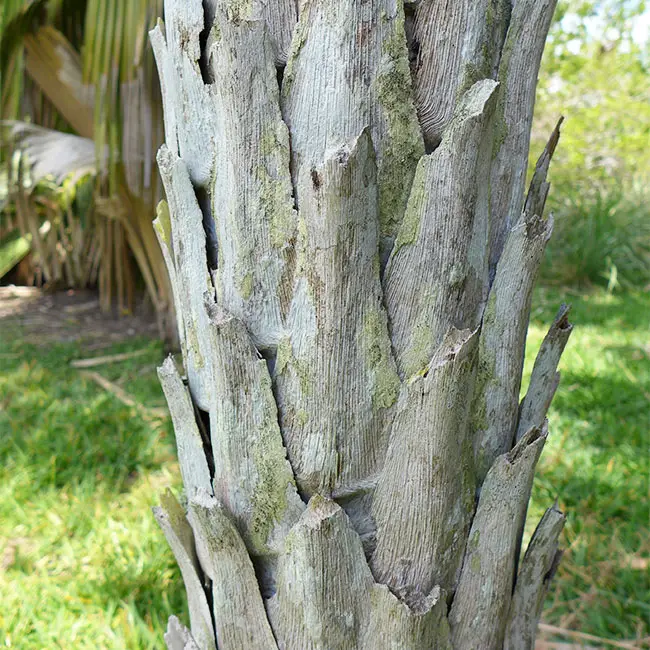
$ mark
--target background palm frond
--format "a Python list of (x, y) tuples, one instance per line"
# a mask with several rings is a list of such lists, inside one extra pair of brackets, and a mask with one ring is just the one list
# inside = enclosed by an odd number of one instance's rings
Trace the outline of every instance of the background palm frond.
[(62, 183), (66, 177), (73, 176), (73, 181), (88, 174), (95, 175), (97, 171), (97, 159), (95, 155), (95, 145), (91, 139), (42, 127), (24, 122), (6, 122), (2, 125), (9, 129), (19, 147), (27, 156), (30, 166), (32, 179), (35, 183), (48, 176), (52, 176), (57, 183)]
[[(161, 185), (154, 162), (156, 151), (163, 138), (162, 109), (157, 73), (147, 34), (162, 11), (162, 0), (6, 0), (0, 24), (0, 39), (7, 76), (3, 76), (3, 94), (0, 119), (14, 120), (13, 129), (35, 180), (49, 174), (59, 181), (72, 182), (68, 174), (94, 173), (94, 202), (99, 221), (95, 229), (96, 245), (93, 250), (100, 250), (99, 277), (100, 301), (104, 309), (116, 302), (121, 309), (129, 309), (136, 285), (143, 286), (158, 315), (162, 333), (169, 335), (175, 321), (166, 269), (151, 222), (161, 195)], [(22, 201), (22, 213), (29, 212), (31, 203)], [(66, 220), (75, 219), (73, 211), (67, 210)], [(40, 192), (37, 182), (30, 195)]]

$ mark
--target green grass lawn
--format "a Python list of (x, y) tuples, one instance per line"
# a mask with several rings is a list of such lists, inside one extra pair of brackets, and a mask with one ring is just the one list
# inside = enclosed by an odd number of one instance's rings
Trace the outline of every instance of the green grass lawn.
[[(162, 633), (169, 613), (185, 615), (184, 596), (178, 570), (149, 509), (166, 487), (180, 487), (169, 421), (127, 406), (67, 365), (70, 359), (147, 348), (144, 357), (94, 369), (118, 384), (147, 407), (161, 407), (164, 402), (154, 370), (164, 355), (160, 343), (135, 339), (92, 354), (77, 344), (40, 345), (0, 325), (0, 603), (0, 646), (24, 650), (162, 648)], [(650, 430), (650, 295), (610, 296), (601, 291), (587, 296), (565, 296), (573, 305), (572, 320), (576, 327), (562, 363), (563, 379), (550, 414), (551, 435), (537, 474), (528, 530), (555, 499), (569, 516), (564, 538), (565, 556), (547, 603), (544, 621), (605, 637), (632, 639), (649, 635), (650, 593), (647, 570), (650, 547), (648, 504), (648, 437)], [(541, 290), (536, 294), (526, 369), (530, 373), (536, 350), (563, 297), (558, 291)]]
[[(556, 625), (578, 629), (598, 636), (620, 639), (645, 639), (644, 647), (650, 647), (650, 512), (649, 502), (650, 402), (650, 294), (613, 296), (601, 291), (587, 295), (564, 297), (573, 306), (571, 320), (575, 327), (561, 363), (562, 380), (549, 414), (550, 436), (538, 468), (528, 523), (530, 532), (546, 507), (556, 499), (567, 516), (563, 545), (566, 550), (546, 605), (544, 620)], [(535, 353), (562, 298), (558, 291), (540, 290), (536, 295), (532, 324), (528, 339), (526, 377), (531, 372)]]
[(116, 345), (97, 353), (86, 353), (76, 344), (37, 347), (23, 340), (18, 332), (0, 332), (0, 486), (0, 647), (40, 650), (53, 648), (82, 649), (163, 648), (162, 635), (169, 613), (185, 610), (179, 572), (149, 509), (164, 488), (177, 486), (178, 476), (170, 424), (166, 419), (146, 418), (67, 366), (75, 358), (147, 348), (147, 354), (130, 361), (94, 369), (109, 379), (120, 382), (124, 389), (148, 406), (162, 406), (164, 401), (154, 369), (164, 355), (160, 343), (140, 339)]

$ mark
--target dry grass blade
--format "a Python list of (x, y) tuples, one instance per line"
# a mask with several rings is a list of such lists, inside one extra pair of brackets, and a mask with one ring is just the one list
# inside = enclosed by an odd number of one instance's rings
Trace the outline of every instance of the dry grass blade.
[[(114, 299), (121, 311), (131, 309), (136, 282), (131, 252), (143, 276), (146, 290), (157, 311), (163, 336), (172, 336), (169, 288), (164, 264), (151, 224), (154, 207), (160, 198), (160, 185), (153, 166), (155, 153), (162, 139), (162, 127), (159, 86), (146, 34), (162, 11), (162, 0), (88, 0), (84, 2), (50, 2), (47, 15), (35, 20), (36, 8), (46, 3), (42, 0), (3, 0), (0, 7), (0, 51), (13, 51), (4, 76), (0, 100), (0, 118), (17, 119), (20, 104), (28, 104), (33, 124), (66, 129), (69, 124), (78, 136), (33, 128), (24, 136), (23, 149), (27, 148), (34, 164), (33, 177), (52, 174), (59, 184), (72, 170), (76, 174), (102, 172), (94, 187), (95, 200), (104, 199), (119, 210), (102, 216), (120, 221), (88, 233), (94, 241), (80, 254), (79, 237), (73, 242), (74, 231), (58, 230), (56, 236), (50, 237), (50, 245), (69, 250), (69, 255), (54, 267), (41, 274), (47, 280), (76, 286), (99, 276), (102, 309), (109, 309)], [(66, 125), (48, 124), (38, 102), (24, 100), (28, 89), (34, 89), (49, 102)], [(20, 24), (10, 31), (15, 16)]]
[(83, 370), (79, 373), (84, 377), (93, 381), (105, 390), (110, 393), (127, 406), (136, 408), (142, 415), (157, 418), (168, 418), (168, 413), (167, 409), (161, 408), (153, 408), (147, 407), (138, 402), (121, 387), (105, 378), (97, 372)]
[(26, 37), (25, 42), (26, 58), (25, 62), (27, 74), (33, 79), (56, 108), (80, 136), (89, 138), (93, 137), (92, 105), (93, 99), (93, 89), (83, 84), (81, 73), (81, 64), (79, 55), (62, 33), (49, 25), (40, 29), (36, 34)]
[(150, 351), (147, 349), (143, 349), (130, 352), (83, 359), (72, 360), (69, 365), (74, 368), (85, 368), (94, 367), (107, 364), (115, 363), (145, 355)]
[[(542, 623), (537, 627), (541, 633), (556, 635), (596, 643), (602, 646), (606, 646), (618, 648), (624, 648), (628, 650), (642, 650), (634, 641), (620, 641), (597, 636), (573, 630), (563, 628)], [(542, 644), (547, 643), (551, 645), (540, 645), (540, 640), (536, 644), (536, 650), (542, 650), (543, 647), (549, 649), (559, 647), (552, 642), (548, 642), (541, 640)], [(571, 647), (576, 647), (583, 648), (588, 647), (583, 645), (576, 646), (572, 645)]]

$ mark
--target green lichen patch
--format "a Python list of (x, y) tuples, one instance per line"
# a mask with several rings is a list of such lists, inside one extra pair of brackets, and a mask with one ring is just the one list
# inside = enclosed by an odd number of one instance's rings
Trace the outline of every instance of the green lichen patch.
[(250, 271), (242, 278), (239, 284), (239, 288), (241, 295), (244, 300), (248, 300), (252, 294), (254, 282), (253, 275)]
[(291, 341), (289, 337), (284, 337), (279, 342), (277, 348), (275, 368), (275, 374), (280, 375), (283, 373), (293, 356)]
[(307, 411), (303, 409), (299, 409), (296, 414), (296, 420), (300, 426), (305, 426), (307, 423), (309, 419), (309, 415)]
[(372, 401), (374, 409), (388, 408), (396, 402), (400, 388), (400, 382), (392, 359), (385, 315), (376, 310), (370, 310), (364, 317), (362, 336), (363, 340), (363, 349), (367, 365), (372, 375)]
[(275, 248), (283, 248), (289, 241), (293, 237), (296, 225), (296, 218), (291, 199), (288, 179), (273, 177), (264, 165), (259, 165), (257, 172), (257, 179), (260, 185), (260, 203), (269, 227), (270, 244)]
[(315, 380), (308, 362), (303, 360), (294, 359), (293, 360), (293, 368), (299, 380), (300, 389), (304, 397), (310, 396), (313, 391)]
[(309, 19), (310, 9), (306, 2), (302, 8), (297, 25), (295, 26), (290, 47), (287, 64), (284, 73), (282, 81), (282, 96), (286, 98), (289, 94), (295, 79), (295, 64), (301, 50), (306, 42), (309, 30)]
[(434, 351), (434, 334), (431, 326), (430, 315), (432, 312), (431, 306), (435, 305), (435, 295), (430, 293), (423, 293), (421, 297), (419, 314), (410, 333), (409, 345), (404, 353), (403, 360), (403, 368), (405, 376), (408, 377), (417, 373), (426, 374), (430, 362)]
[(229, 0), (224, 4), (227, 18), (237, 24), (245, 21), (252, 20), (253, 0)]
[(260, 153), (265, 157), (273, 155), (280, 145), (278, 141), (277, 135), (275, 130), (270, 128), (264, 130), (260, 139)]
[(250, 524), (251, 540), (256, 551), (263, 552), (267, 547), (269, 539), (275, 525), (283, 520), (288, 506), (288, 490), (295, 486), (289, 467), (278, 424), (276, 406), (272, 397), (270, 379), (268, 375), (262, 386), (267, 394), (262, 421), (257, 431), (252, 450), (252, 457), (258, 476), (251, 498), (252, 511)]
[(192, 318), (190, 322), (186, 322), (185, 333), (189, 352), (191, 352), (195, 367), (200, 369), (205, 367), (205, 360), (200, 350), (196, 319)]
[(508, 138), (509, 132), (505, 117), (505, 103), (503, 86), (498, 89), (499, 95), (494, 117), (494, 136), (492, 152), (492, 159), (494, 160), (497, 156), (501, 148)]
[(168, 204), (165, 200), (161, 200), (156, 207), (157, 218), (154, 222), (154, 226), (159, 234), (162, 240), (166, 243), (168, 247), (171, 247), (171, 222), (169, 208)]
[(413, 92), (404, 27), (403, 9), (393, 22), (393, 33), (384, 41), (382, 56), (374, 86), (387, 126), (387, 140), (380, 144), (380, 160), (378, 173), (379, 193), (380, 232), (382, 236), (392, 237), (396, 235), (407, 201), (417, 162), (424, 153), (424, 145), (413, 100)]
[(403, 247), (410, 244), (415, 243), (419, 235), (421, 223), (421, 217), (426, 205), (427, 195), (426, 187), (427, 169), (428, 158), (422, 158), (417, 167), (413, 181), (404, 217), (400, 225), (395, 243), (394, 255)]
[(278, 344), (276, 356), (275, 375), (278, 376), (288, 372), (293, 373), (298, 380), (299, 387), (303, 396), (307, 396), (311, 395), (313, 389), (314, 379), (311, 372), (309, 363), (305, 360), (297, 359), (294, 355), (291, 341), (289, 337), (284, 337)]
[(208, 39), (207, 37), (206, 52), (210, 53), (212, 46), (217, 44), (221, 42), (222, 36), (221, 28), (218, 21), (215, 21), (209, 32)]
[(479, 360), (477, 366), (477, 373), (475, 383), (471, 420), (471, 429), (474, 434), (478, 432), (484, 431), (488, 428), (486, 402), (486, 392), (488, 386), (494, 378), (495, 368), (495, 362), (494, 353), (486, 350), (482, 345), (479, 354)]
[(184, 508), (178, 501), (171, 490), (168, 487), (160, 496), (161, 505), (165, 512), (167, 513), (172, 529), (178, 532), (183, 532), (188, 530), (189, 525), (187, 521)]

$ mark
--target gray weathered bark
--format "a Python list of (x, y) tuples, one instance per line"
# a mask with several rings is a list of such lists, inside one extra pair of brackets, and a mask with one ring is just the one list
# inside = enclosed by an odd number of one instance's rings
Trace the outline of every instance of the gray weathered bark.
[(559, 136), (559, 124), (538, 163), (526, 199), (524, 184), (537, 71), (556, 0), (366, 0), (165, 0), (165, 19), (150, 33), (161, 77), (166, 137), (158, 158), (167, 198), (159, 207), (156, 228), (174, 289), (185, 376), (169, 358), (158, 371), (175, 428), (187, 512), (168, 494), (155, 514), (181, 568), (189, 599), (189, 629), (172, 616), (165, 639), (169, 650), (244, 649), (532, 649), (544, 596), (558, 560), (558, 539), (565, 519), (554, 506), (543, 517), (518, 570), (522, 534), (535, 468), (548, 434), (545, 416), (559, 379), (557, 366), (571, 329), (564, 306), (540, 349), (528, 392), (518, 404), (533, 286), (553, 224), (544, 215), (548, 167)]

